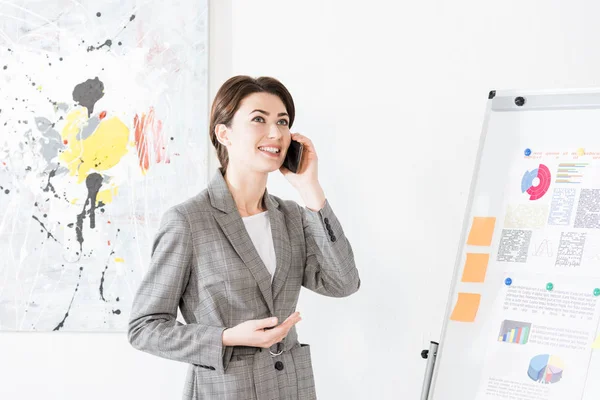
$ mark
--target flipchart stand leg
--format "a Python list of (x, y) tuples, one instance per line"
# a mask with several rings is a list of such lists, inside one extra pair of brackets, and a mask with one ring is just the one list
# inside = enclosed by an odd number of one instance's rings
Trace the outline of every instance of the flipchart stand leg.
[(429, 350), (423, 350), (421, 353), (422, 358), (427, 359), (427, 364), (422, 388), (422, 392), (420, 400), (428, 400), (428, 397), (431, 385), (431, 382), (434, 370), (435, 362), (437, 354), (439, 343), (431, 341)]

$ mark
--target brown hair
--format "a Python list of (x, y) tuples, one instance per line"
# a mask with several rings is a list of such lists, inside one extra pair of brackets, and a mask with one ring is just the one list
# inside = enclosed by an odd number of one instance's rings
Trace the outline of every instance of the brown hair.
[(212, 143), (216, 150), (218, 159), (225, 173), (229, 162), (229, 158), (227, 148), (217, 140), (215, 129), (218, 124), (225, 124), (229, 129), (233, 118), (244, 98), (253, 93), (265, 92), (278, 96), (284, 104), (289, 115), (289, 127), (291, 128), (293, 124), (295, 115), (295, 109), (293, 100), (291, 95), (287, 89), (281, 82), (274, 78), (270, 77), (265, 77), (253, 78), (249, 76), (239, 75), (228, 79), (220, 88), (217, 93), (213, 102), (210, 116), (209, 135)]

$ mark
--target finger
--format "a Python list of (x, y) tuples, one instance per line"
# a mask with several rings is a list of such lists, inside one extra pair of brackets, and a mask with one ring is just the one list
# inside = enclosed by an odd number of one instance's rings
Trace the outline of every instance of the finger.
[(294, 325), (296, 323), (300, 320), (296, 321), (294, 319), (292, 325), (280, 325), (268, 331), (265, 331), (266, 337), (266, 343), (276, 343), (281, 341), (288, 335), (289, 331)]
[(286, 333), (297, 323), (301, 320), (300, 313), (296, 312), (292, 314), (277, 328), (281, 328), (284, 329)]
[(294, 134), (291, 134), (292, 139), (304, 144), (312, 145), (312, 141), (308, 138), (307, 137), (297, 133), (292, 133)]
[(277, 325), (278, 319), (275, 317), (272, 317), (263, 319), (259, 320), (256, 320), (255, 328), (258, 330), (259, 329), (263, 329), (273, 327)]
[(291, 139), (295, 140), (300, 143), (304, 146), (304, 152), (307, 153), (312, 153), (316, 155), (316, 151), (314, 145), (311, 140), (306, 137), (299, 134), (293, 134)]
[(268, 331), (269, 338), (272, 339), (283, 337), (285, 337), (290, 329), (298, 322), (301, 320), (300, 314), (299, 312), (295, 312), (288, 317), (283, 323), (276, 327)]

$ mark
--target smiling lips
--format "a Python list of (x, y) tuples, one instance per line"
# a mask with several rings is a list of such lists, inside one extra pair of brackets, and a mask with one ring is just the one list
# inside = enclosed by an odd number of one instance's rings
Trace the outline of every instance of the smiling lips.
[(264, 146), (265, 147), (262, 146), (258, 148), (262, 153), (272, 158), (278, 158), (281, 151), (278, 147)]

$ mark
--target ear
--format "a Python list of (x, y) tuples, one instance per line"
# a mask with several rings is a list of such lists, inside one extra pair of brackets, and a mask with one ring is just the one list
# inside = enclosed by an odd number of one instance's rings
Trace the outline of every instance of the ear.
[(217, 139), (222, 145), (226, 146), (231, 143), (229, 139), (229, 130), (225, 124), (217, 124), (215, 128), (215, 135)]

